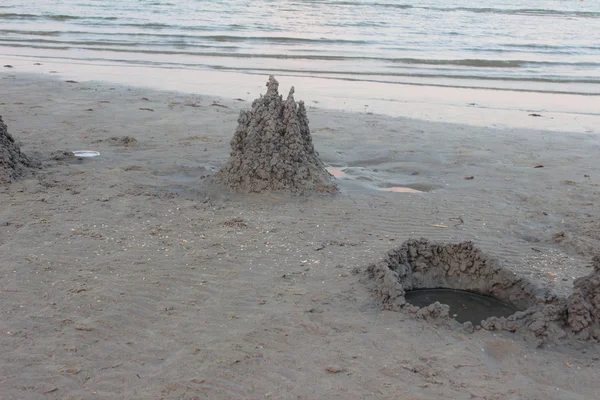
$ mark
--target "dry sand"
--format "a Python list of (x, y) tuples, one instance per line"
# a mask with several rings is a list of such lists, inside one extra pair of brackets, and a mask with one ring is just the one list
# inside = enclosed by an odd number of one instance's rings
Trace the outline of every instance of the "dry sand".
[[(600, 247), (600, 208), (595, 204), (600, 188), (600, 139), (597, 134), (490, 128), (387, 117), (375, 114), (338, 112), (308, 107), (314, 144), (324, 163), (338, 168), (339, 196), (290, 197), (276, 194), (244, 195), (216, 191), (202, 184), (226, 162), (239, 111), (250, 103), (228, 99), (91, 83), (74, 83), (5, 72), (0, 81), (0, 114), (23, 151), (42, 160), (46, 167), (16, 183), (0, 186), (0, 349), (1, 355), (0, 398), (11, 399), (598, 399), (600, 352), (597, 345), (569, 343), (539, 349), (515, 333), (477, 331), (471, 334), (416, 320), (408, 313), (382, 311), (364, 282), (366, 267), (406, 239), (423, 237), (443, 242), (473, 240), (480, 249), (513, 271), (565, 295), (571, 291), (573, 279), (588, 274), (593, 252)], [(97, 150), (101, 157), (79, 160), (64, 156), (64, 150)], [(378, 189), (404, 186), (424, 193), (396, 193)], [(136, 146), (119, 146), (120, 135), (137, 139)], [(297, 86), (298, 97), (307, 98)]]

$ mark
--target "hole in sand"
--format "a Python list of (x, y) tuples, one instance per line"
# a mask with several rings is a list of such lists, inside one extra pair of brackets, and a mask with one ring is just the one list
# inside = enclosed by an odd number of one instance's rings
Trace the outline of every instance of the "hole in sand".
[(461, 290), (441, 288), (433, 289), (419, 289), (410, 291), (405, 294), (406, 301), (412, 305), (420, 308), (428, 306), (436, 302), (448, 305), (449, 309), (450, 317), (461, 323), (470, 322), (476, 325), (491, 317), (507, 317), (513, 314), (519, 310), (493, 297), (481, 295)]
[(507, 317), (520, 310), (524, 310), (536, 304), (538, 289), (527, 280), (502, 267), (493, 259), (489, 258), (482, 253), (470, 242), (455, 244), (439, 244), (423, 239), (407, 241), (399, 247), (391, 250), (383, 260), (369, 267), (371, 277), (375, 279), (376, 289), (384, 308), (393, 309), (412, 305), (420, 315), (455, 318), (459, 322), (471, 321), (475, 325), (491, 317)]
[(476, 324), (487, 330), (521, 331), (530, 335), (539, 345), (569, 338), (600, 341), (600, 308), (597, 301), (600, 297), (600, 256), (592, 258), (593, 270), (589, 275), (575, 279), (573, 286), (573, 293), (567, 297), (555, 293), (552, 288), (518, 275), (483, 253), (470, 242), (454, 244), (441, 244), (421, 239), (407, 241), (400, 246), (390, 250), (384, 258), (368, 267), (368, 276), (372, 283), (371, 287), (383, 308), (389, 310), (407, 309), (419, 318), (451, 318), (464, 323), (463, 327), (472, 330)]

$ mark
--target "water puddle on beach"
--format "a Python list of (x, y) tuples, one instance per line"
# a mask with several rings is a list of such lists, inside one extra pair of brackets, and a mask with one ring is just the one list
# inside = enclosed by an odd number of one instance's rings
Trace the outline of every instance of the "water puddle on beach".
[[(358, 167), (354, 168), (350, 167), (327, 167), (326, 169), (335, 179), (341, 179), (359, 181), (370, 181), (376, 180), (371, 172), (367, 169)], [(428, 190), (420, 190), (405, 186), (388, 186), (384, 187), (376, 187), (377, 190), (382, 191), (398, 193), (422, 193)], [(417, 184), (412, 186), (418, 186)], [(419, 185), (422, 186), (426, 185)]]
[(386, 188), (379, 188), (379, 190), (388, 192), (401, 193), (423, 193), (422, 191), (414, 189), (407, 187), (388, 187)]
[(330, 174), (336, 178), (341, 179), (339, 178), (344, 178), (346, 174), (345, 173), (343, 168), (327, 167), (326, 169)]
[(439, 288), (437, 289), (419, 289), (407, 291), (405, 295), (406, 301), (414, 306), (425, 307), (436, 302), (443, 304), (447, 304), (450, 308), (450, 316), (461, 323), (470, 321), (474, 325), (478, 325), (484, 320), (493, 316), (498, 317), (507, 317), (513, 314), (519, 310), (499, 300), (489, 296), (485, 296), (461, 290)]

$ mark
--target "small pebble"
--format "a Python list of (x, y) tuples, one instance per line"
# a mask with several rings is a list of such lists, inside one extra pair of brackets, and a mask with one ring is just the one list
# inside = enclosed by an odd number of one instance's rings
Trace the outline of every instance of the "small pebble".
[(332, 373), (339, 373), (344, 371), (345, 369), (338, 365), (331, 365), (333, 366), (328, 366), (326, 369), (327, 372)]

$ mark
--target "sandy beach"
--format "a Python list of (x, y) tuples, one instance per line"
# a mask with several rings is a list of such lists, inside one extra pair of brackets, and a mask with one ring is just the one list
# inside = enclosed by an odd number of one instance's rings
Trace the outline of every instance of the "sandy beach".
[[(238, 115), (264, 88), (265, 77), (258, 76), (237, 94), (232, 84), (219, 96), (207, 89), (171, 91), (120, 83), (89, 81), (73, 76), (38, 75), (13, 68), (0, 71), (0, 114), (25, 153), (41, 161), (44, 167), (9, 185), (0, 186), (0, 301), (2, 305), (0, 325), (0, 399), (491, 399), (597, 399), (599, 391), (600, 348), (594, 343), (569, 342), (540, 346), (518, 333), (461, 330), (416, 319), (408, 313), (383, 311), (369, 289), (365, 268), (408, 239), (421, 237), (449, 244), (469, 240), (512, 272), (567, 296), (575, 279), (590, 273), (590, 261), (600, 247), (600, 172), (597, 97), (537, 93), (547, 103), (528, 112), (529, 106), (468, 108), (481, 101), (510, 104), (516, 92), (469, 101), (468, 92), (459, 92), (445, 104), (406, 102), (406, 115), (392, 115), (397, 104), (378, 100), (348, 108), (334, 107), (335, 89), (318, 98), (290, 76), (280, 80), (285, 86), (296, 85), (296, 97), (306, 101), (315, 149), (337, 179), (339, 195), (293, 197), (282, 194), (233, 194), (204, 184), (226, 163)], [(101, 156), (82, 160), (64, 154), (74, 150), (95, 150)], [(389, 191), (399, 187), (411, 189), (407, 194)], [(523, 101), (537, 102), (524, 93)]]

